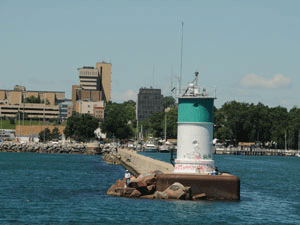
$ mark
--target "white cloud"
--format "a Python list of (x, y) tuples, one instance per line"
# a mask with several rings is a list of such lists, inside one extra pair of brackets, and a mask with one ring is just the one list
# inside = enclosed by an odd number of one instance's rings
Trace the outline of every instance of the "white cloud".
[(112, 92), (112, 102), (122, 103), (122, 102), (130, 100), (134, 100), (136, 103), (137, 97), (137, 92), (134, 91), (129, 89), (130, 90), (127, 90), (123, 92)]
[(262, 88), (267, 88), (271, 89), (273, 88), (288, 87), (290, 86), (292, 82), (291, 78), (285, 77), (284, 75), (278, 74), (274, 75), (271, 79), (267, 79), (261, 76), (254, 74), (247, 74), (249, 75), (245, 75), (240, 81), (240, 84), (244, 87), (249, 88), (253, 87)]

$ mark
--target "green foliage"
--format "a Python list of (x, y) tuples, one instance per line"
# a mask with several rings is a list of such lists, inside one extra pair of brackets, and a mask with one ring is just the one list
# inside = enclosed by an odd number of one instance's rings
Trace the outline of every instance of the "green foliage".
[(176, 139), (177, 137), (177, 128), (178, 112), (178, 108), (176, 107), (172, 107), (169, 112), (163, 113), (165, 112), (157, 112), (153, 113), (151, 117), (142, 123), (145, 132), (149, 131), (149, 133), (153, 134), (154, 137), (164, 138), (165, 120), (166, 118), (166, 129), (167, 139)]
[(167, 114), (167, 138), (172, 139), (177, 139), (177, 130), (178, 112), (178, 108), (173, 106)]
[[(37, 97), (32, 96), (25, 98), (24, 103), (33, 103), (38, 104), (42, 103), (42, 104), (44, 103), (44, 99), (41, 100), (40, 97)], [(46, 105), (50, 105), (50, 102), (47, 98), (46, 101)]]
[(58, 128), (56, 126), (52, 131), (51, 135), (52, 139), (59, 139), (61, 135)]
[(19, 120), (17, 119), (24, 120), (22, 119), (27, 120), (28, 118), (28, 114), (26, 113), (21, 112), (23, 111), (19, 111), (16, 115), (16, 119)]
[(39, 139), (41, 142), (45, 142), (50, 140), (52, 139), (50, 130), (47, 128), (46, 128), (39, 133)]
[(164, 109), (168, 108), (169, 107), (174, 107), (176, 102), (176, 100), (171, 96), (166, 96), (165, 98), (164, 96), (163, 103)]
[(82, 115), (76, 115), (68, 118), (67, 122), (66, 123), (66, 127), (64, 131), (64, 133), (66, 137), (70, 137), (76, 140), (77, 141), (87, 141), (87, 140), (95, 138), (95, 136), (94, 132), (98, 127), (99, 123), (97, 119), (88, 114), (84, 114)]
[(15, 125), (15, 118), (10, 117), (9, 119), (10, 123), (10, 125)]
[(26, 98), (25, 97), (24, 103), (41, 103), (40, 98), (38, 97), (31, 96)]
[(39, 138), (41, 142), (44, 142), (55, 139), (57, 140), (59, 139), (61, 135), (57, 127), (55, 127), (52, 131), (52, 132), (47, 128), (46, 128), (39, 133)]
[(164, 135), (164, 117), (165, 113), (163, 112), (154, 112), (150, 118), (149, 119), (150, 126), (151, 128), (151, 133), (152, 133), (154, 137), (163, 137)]
[(105, 109), (105, 115), (104, 122), (102, 122), (100, 126), (102, 131), (102, 132), (106, 133), (108, 138), (117, 137), (115, 138), (122, 139), (126, 139), (130, 138), (134, 136), (134, 128), (136, 123), (135, 102), (131, 100), (132, 101), (128, 101), (121, 104), (109, 102), (106, 106)]
[(214, 137), (224, 141), (228, 140), (231, 142), (253, 142), (258, 141), (264, 145), (267, 143), (273, 143), (273, 145), (269, 147), (284, 148), (286, 142), (288, 148), (298, 149), (298, 138), (300, 126), (300, 109), (295, 107), (288, 112), (287, 109), (279, 106), (278, 107), (270, 108), (259, 102), (257, 105), (233, 101), (225, 103), (220, 109), (215, 109), (215, 116)]
[[(46, 105), (50, 105), (50, 102), (47, 98), (46, 101)], [(44, 100), (41, 100), (40, 103), (43, 104), (44, 104)]]

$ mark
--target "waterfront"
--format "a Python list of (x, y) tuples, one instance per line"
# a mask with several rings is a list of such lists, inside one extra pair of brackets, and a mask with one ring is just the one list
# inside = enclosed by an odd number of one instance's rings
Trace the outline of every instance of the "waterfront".
[[(0, 153), (0, 176), (1, 180), (0, 187), (0, 224), (163, 224), (168, 223), (179, 224), (297, 224), (300, 220), (300, 178), (298, 169), (300, 157), (287, 157), (265, 156), (258, 157), (252, 156), (218, 155), (214, 156), (217, 165), (221, 171), (228, 171), (241, 178), (241, 202), (175, 201), (147, 200), (120, 198), (105, 195), (106, 191), (118, 178), (122, 179), (124, 175), (124, 169), (119, 165), (108, 165), (97, 155), (38, 154), (31, 153)], [(169, 161), (169, 154), (155, 153), (142, 153), (157, 159)]]

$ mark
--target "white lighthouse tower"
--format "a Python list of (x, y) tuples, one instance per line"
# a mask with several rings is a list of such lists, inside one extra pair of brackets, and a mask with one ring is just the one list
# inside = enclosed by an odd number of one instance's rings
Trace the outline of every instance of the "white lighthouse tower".
[(178, 123), (177, 146), (177, 157), (175, 161), (175, 166), (174, 173), (187, 173), (210, 174), (214, 172), (214, 161), (212, 157), (213, 153), (212, 151), (213, 131), (213, 122), (214, 100), (216, 97), (216, 88), (198, 87), (198, 72), (195, 72), (196, 77), (192, 83), (178, 96)]

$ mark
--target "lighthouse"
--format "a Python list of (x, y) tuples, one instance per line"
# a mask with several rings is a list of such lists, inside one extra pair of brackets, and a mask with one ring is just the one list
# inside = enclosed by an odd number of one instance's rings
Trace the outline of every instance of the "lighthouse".
[(178, 122), (177, 145), (177, 156), (175, 163), (174, 173), (212, 174), (214, 171), (214, 164), (212, 147), (213, 135), (213, 121), (214, 101), (216, 98), (216, 88), (198, 87), (198, 72), (196, 72), (194, 81), (181, 93), (181, 91), (178, 97)]

